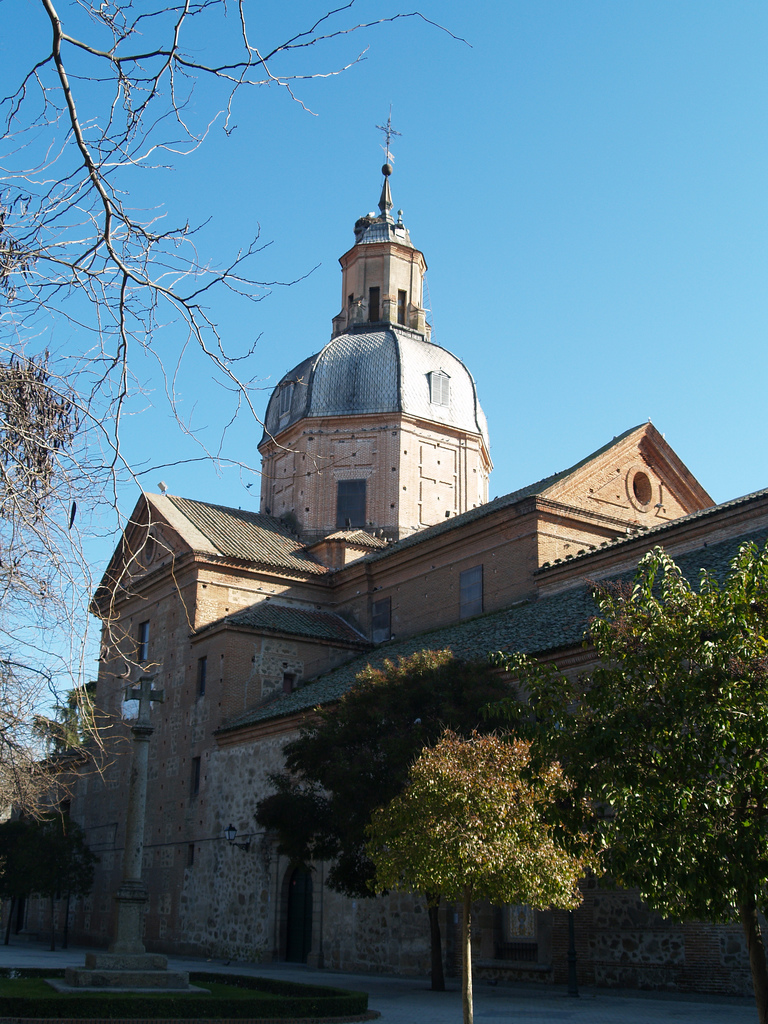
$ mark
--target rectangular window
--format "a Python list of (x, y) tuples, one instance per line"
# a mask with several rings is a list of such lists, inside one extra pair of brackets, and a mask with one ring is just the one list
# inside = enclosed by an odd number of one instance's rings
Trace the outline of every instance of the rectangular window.
[(194, 864), (195, 849), (194, 844), (189, 844), (187, 851), (187, 867), (191, 868)]
[(380, 317), (379, 307), (380, 305), (380, 287), (371, 287), (369, 290), (369, 321), (378, 321)]
[(149, 657), (149, 629), (150, 625), (149, 621), (144, 621), (139, 624), (138, 631), (138, 639), (137, 660), (141, 663), (146, 662)]
[(354, 296), (352, 292), (348, 296), (348, 307), (352, 308), (354, 301)]
[(201, 759), (199, 756), (192, 759), (191, 784), (191, 796), (195, 796), (199, 794), (200, 789), (201, 771)]
[(344, 529), (364, 527), (366, 523), (366, 480), (344, 480), (338, 481), (337, 492), (337, 528)]
[(279, 397), (279, 402), (278, 413), (280, 417), (286, 414), (290, 411), (293, 390), (293, 383), (289, 382), (280, 386)]
[(197, 680), (197, 692), (198, 696), (203, 696), (206, 690), (207, 670), (207, 657), (198, 658)]
[(435, 405), (450, 406), (450, 377), (441, 371), (436, 371), (429, 374), (430, 396), (430, 402)]
[(402, 325), (406, 325), (406, 311), (407, 293), (403, 290), (398, 290), (397, 313), (397, 322)]
[(464, 619), (483, 613), (483, 567), (480, 565), (464, 571), (460, 575), (460, 618)]
[(284, 672), (283, 675), (283, 693), (292, 693), (296, 688), (296, 673)]
[(389, 597), (378, 600), (372, 603), (372, 639), (374, 643), (379, 643), (388, 641), (391, 637), (391, 599)]

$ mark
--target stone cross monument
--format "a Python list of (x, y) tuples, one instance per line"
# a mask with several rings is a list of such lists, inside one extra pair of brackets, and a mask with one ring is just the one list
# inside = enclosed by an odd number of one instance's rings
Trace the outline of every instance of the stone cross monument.
[(164, 690), (152, 690), (152, 676), (143, 676), (136, 687), (130, 686), (125, 689), (125, 702), (138, 700), (138, 715), (131, 728), (133, 739), (133, 754), (129, 786), (122, 882), (115, 896), (116, 910), (116, 924), (114, 937), (108, 952), (115, 954), (145, 954), (142, 935), (144, 915), (148, 901), (148, 892), (142, 877), (143, 852), (148, 774), (149, 742), (154, 729), (150, 721), (151, 701), (164, 701)]
[(188, 973), (167, 971), (167, 959), (163, 955), (146, 953), (142, 935), (144, 915), (148, 901), (148, 892), (142, 877), (143, 849), (148, 778), (149, 742), (154, 729), (150, 721), (151, 702), (164, 700), (163, 690), (152, 690), (152, 676), (143, 676), (138, 685), (126, 687), (125, 701), (138, 700), (138, 715), (131, 727), (133, 746), (126, 824), (126, 832), (121, 885), (115, 895), (116, 919), (114, 938), (107, 953), (86, 955), (85, 968), (68, 968), (65, 973), (65, 987), (82, 988), (163, 989), (189, 990)]

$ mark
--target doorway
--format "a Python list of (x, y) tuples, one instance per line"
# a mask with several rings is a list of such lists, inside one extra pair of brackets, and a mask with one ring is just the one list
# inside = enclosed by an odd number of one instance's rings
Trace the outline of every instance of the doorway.
[(312, 926), (312, 878), (310, 873), (305, 867), (296, 867), (291, 875), (288, 886), (286, 961), (305, 964), (311, 948)]

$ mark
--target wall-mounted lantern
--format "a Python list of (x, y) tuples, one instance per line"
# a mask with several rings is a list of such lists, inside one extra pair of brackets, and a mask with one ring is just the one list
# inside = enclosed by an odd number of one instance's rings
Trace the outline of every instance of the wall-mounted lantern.
[(250, 848), (250, 839), (243, 843), (236, 842), (237, 830), (235, 826), (231, 823), (224, 832), (225, 837), (231, 846), (234, 846), (247, 852)]

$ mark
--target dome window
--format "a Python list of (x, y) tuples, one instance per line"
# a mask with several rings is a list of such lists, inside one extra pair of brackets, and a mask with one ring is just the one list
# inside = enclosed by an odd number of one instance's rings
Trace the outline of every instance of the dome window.
[(450, 404), (450, 377), (442, 371), (433, 371), (428, 374), (430, 391), (430, 400), (431, 404), (448, 407)]
[(279, 391), (278, 412), (279, 417), (282, 418), (290, 412), (293, 389), (293, 384), (289, 382), (281, 386)]

